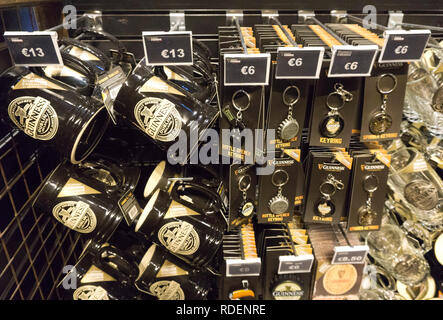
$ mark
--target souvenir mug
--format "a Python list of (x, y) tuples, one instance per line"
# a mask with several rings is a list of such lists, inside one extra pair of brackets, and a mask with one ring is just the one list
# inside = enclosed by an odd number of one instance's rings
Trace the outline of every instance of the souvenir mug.
[(62, 82), (52, 79), (39, 76), (25, 68), (13, 67), (3, 73), (0, 77), (0, 85), (3, 89), (0, 95), (0, 112), (3, 118), (32, 138), (52, 147), (73, 163), (78, 163), (84, 160), (94, 149), (106, 130), (109, 120), (108, 114), (102, 102), (80, 95)]

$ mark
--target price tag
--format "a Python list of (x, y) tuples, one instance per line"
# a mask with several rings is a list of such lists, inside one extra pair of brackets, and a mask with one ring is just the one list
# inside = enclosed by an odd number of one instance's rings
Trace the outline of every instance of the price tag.
[(332, 57), (329, 70), (328, 77), (353, 77), (370, 76), (374, 63), (378, 49), (378, 46), (374, 45), (363, 45), (359, 46), (332, 46)]
[(55, 31), (47, 32), (12, 32), (8, 31), (3, 34), (8, 47), (13, 63), (17, 66), (38, 66), (63, 65), (63, 62), (57, 42), (57, 34)]
[(314, 257), (311, 253), (310, 255), (292, 256), (279, 256), (279, 263), (278, 274), (306, 273), (310, 272), (314, 261)]
[(193, 56), (192, 33), (191, 31), (172, 31), (170, 32), (143, 32), (143, 39), (146, 61), (147, 65), (193, 65)]
[(133, 225), (132, 224), (135, 220), (142, 212), (143, 211), (138, 202), (131, 191), (128, 191), (120, 200), (118, 204), (128, 225), (129, 226)]
[(304, 48), (292, 47), (282, 47), (277, 49), (277, 56), (276, 79), (318, 79), (320, 72), (324, 54), (324, 47), (308, 47)]
[(431, 34), (430, 30), (386, 30), (384, 34), (385, 41), (380, 55), (379, 62), (405, 62), (416, 61), (420, 59), (427, 44)]
[(230, 277), (239, 276), (259, 276), (261, 269), (261, 258), (255, 258), (253, 259), (248, 259), (244, 260), (240, 259), (226, 259), (226, 276)]
[(263, 53), (261, 54), (224, 54), (224, 85), (228, 86), (241, 85), (269, 85), (270, 59), (271, 57), (269, 53)]
[(370, 248), (366, 245), (361, 246), (352, 246), (354, 247), (346, 246), (340, 246), (334, 248), (334, 255), (332, 259), (332, 264), (361, 264), (365, 262), (365, 259)]

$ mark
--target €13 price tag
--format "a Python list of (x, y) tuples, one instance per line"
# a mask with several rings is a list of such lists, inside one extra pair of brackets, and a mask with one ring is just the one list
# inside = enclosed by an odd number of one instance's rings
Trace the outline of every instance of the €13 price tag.
[(269, 53), (263, 53), (259, 54), (224, 54), (224, 86), (245, 85), (268, 85), (269, 83), (270, 61), (271, 57)]
[(38, 66), (59, 65), (63, 65), (63, 62), (57, 42), (57, 34), (55, 31), (47, 32), (42, 32), (38, 31), (32, 32), (12, 32), (8, 31), (3, 34), (13, 62), (16, 66)]
[(366, 245), (359, 246), (339, 246), (334, 248), (334, 255), (332, 259), (332, 264), (360, 264), (364, 263), (368, 252), (369, 252), (369, 247)]
[(244, 259), (246, 260), (238, 259), (226, 259), (226, 276), (230, 277), (239, 276), (259, 276), (261, 269), (261, 258), (255, 258), (253, 259)]
[(363, 45), (359, 46), (332, 46), (332, 57), (329, 70), (328, 77), (353, 77), (370, 76), (374, 63), (378, 49), (378, 46), (374, 45)]
[(191, 31), (172, 31), (170, 32), (143, 32), (143, 39), (146, 61), (147, 65), (193, 65), (193, 56), (192, 33)]
[(277, 49), (277, 65), (275, 79), (315, 79), (319, 78), (320, 71), (322, 64), (324, 53), (324, 47), (308, 47), (304, 48), (292, 47), (282, 47)]
[(386, 30), (384, 34), (385, 41), (378, 61), (382, 63), (389, 62), (407, 62), (420, 60), (424, 50), (425, 49), (431, 34), (430, 30)]
[(310, 272), (314, 261), (314, 257), (311, 253), (307, 255), (293, 256), (279, 256), (279, 263), (278, 274), (306, 273)]

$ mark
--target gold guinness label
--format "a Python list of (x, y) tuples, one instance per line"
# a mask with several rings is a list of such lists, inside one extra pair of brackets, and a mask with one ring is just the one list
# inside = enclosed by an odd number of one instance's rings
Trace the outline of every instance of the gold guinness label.
[(146, 133), (154, 139), (164, 142), (173, 141), (179, 134), (182, 127), (182, 122), (181, 117), (174, 104), (168, 100), (152, 97), (151, 97), (140, 100), (136, 105), (134, 109), (134, 115), (138, 123)]
[(90, 208), (88, 204), (81, 201), (65, 201), (58, 204), (54, 207), (52, 211), (53, 215), (56, 219), (67, 227), (78, 232), (83, 233), (88, 233), (92, 232), (95, 228), (97, 224), (97, 220), (95, 214)]
[(73, 295), (73, 299), (76, 300), (109, 300), (109, 298), (108, 294), (106, 290), (100, 286), (87, 285), (85, 286), (80, 287), (74, 291)]
[(9, 116), (15, 125), (23, 131), (29, 136), (35, 139), (42, 140), (49, 140), (53, 138), (57, 132), (58, 128), (58, 118), (56, 113), (49, 101), (41, 97), (24, 96), (15, 99), (9, 104), (8, 111)]
[(183, 222), (171, 222), (166, 224), (161, 227), (158, 233), (158, 238), (161, 243), (172, 252), (183, 255), (190, 255), (194, 253), (198, 250), (200, 242), (199, 237), (197, 233), (192, 225), (186, 222), (182, 221)]
[(156, 296), (157, 296), (159, 300), (184, 300), (185, 298), (184, 292), (180, 286), (180, 284), (174, 281), (160, 281), (153, 283), (150, 287), (150, 292)]
[(284, 281), (276, 286), (273, 290), (272, 294), (275, 300), (300, 300), (304, 293), (303, 289), (295, 282), (293, 281)]

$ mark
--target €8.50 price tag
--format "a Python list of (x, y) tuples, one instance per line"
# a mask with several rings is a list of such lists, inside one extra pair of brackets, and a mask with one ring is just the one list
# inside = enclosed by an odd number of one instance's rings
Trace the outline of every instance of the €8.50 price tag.
[(246, 260), (238, 259), (226, 259), (226, 276), (230, 277), (237, 276), (259, 276), (261, 269), (261, 258), (255, 258), (253, 259), (244, 259)]
[(57, 34), (55, 31), (47, 32), (13, 32), (7, 31), (4, 35), (5, 40), (9, 50), (13, 63), (18, 66), (38, 66), (59, 65), (63, 65), (63, 61), (60, 54), (60, 50), (57, 43)]
[(143, 32), (143, 39), (146, 61), (146, 65), (193, 65), (192, 31), (172, 31), (170, 32)]
[(262, 53), (260, 54), (224, 54), (224, 85), (228, 86), (241, 85), (268, 85), (269, 81), (270, 63), (270, 53)]
[(405, 62), (416, 61), (420, 59), (427, 44), (431, 34), (430, 30), (386, 30), (384, 34), (385, 41), (379, 58), (379, 62)]
[(328, 77), (353, 77), (370, 76), (374, 63), (379, 46), (373, 45), (349, 46), (332, 46), (332, 57), (329, 70)]
[(334, 248), (334, 255), (332, 259), (332, 264), (360, 264), (364, 263), (368, 252), (369, 252), (369, 247), (366, 245), (359, 246), (339, 246)]
[(282, 47), (278, 48), (277, 55), (276, 79), (312, 79), (319, 78), (320, 71), (323, 59), (324, 51), (324, 47), (308, 47), (304, 48), (292, 47)]

